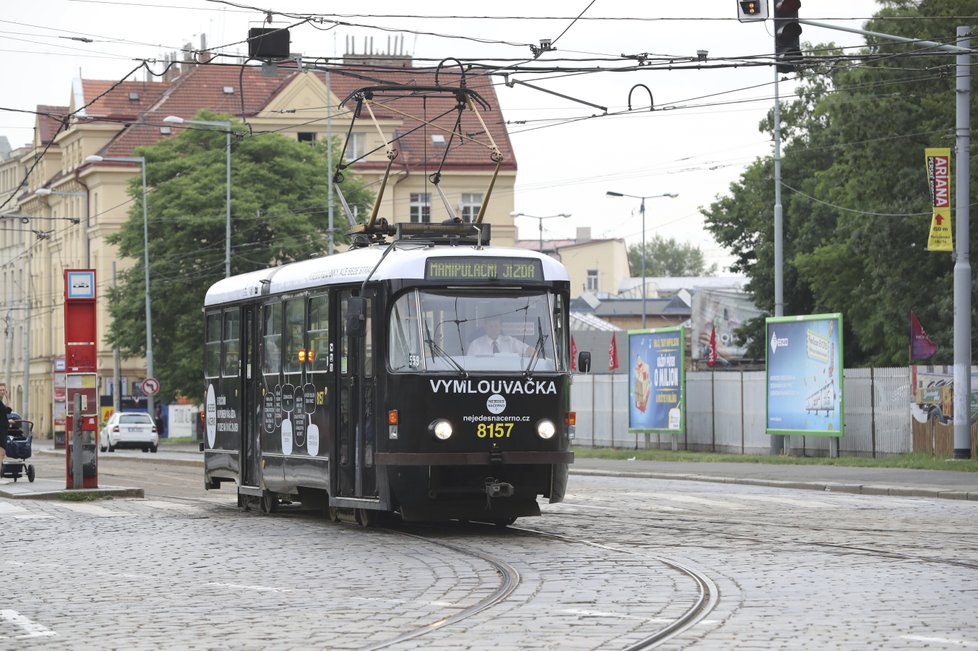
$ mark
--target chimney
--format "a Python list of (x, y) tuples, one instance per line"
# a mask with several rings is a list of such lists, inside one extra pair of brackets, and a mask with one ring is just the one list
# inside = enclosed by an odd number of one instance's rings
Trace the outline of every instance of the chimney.
[(581, 243), (591, 241), (591, 227), (577, 227), (576, 232), (576, 242)]

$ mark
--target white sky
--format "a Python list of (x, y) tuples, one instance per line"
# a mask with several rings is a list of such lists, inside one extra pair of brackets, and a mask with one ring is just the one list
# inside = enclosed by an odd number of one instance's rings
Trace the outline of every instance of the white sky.
[[(651, 90), (657, 111), (648, 112), (648, 93), (637, 87), (629, 114), (548, 126), (543, 120), (601, 115), (602, 110), (521, 86), (496, 89), (507, 121), (531, 121), (509, 126), (519, 168), (514, 210), (539, 217), (571, 212), (571, 219), (544, 219), (544, 238), (574, 237), (576, 226), (590, 226), (594, 237), (619, 237), (634, 245), (643, 239), (638, 199), (605, 197), (608, 190), (637, 196), (676, 193), (680, 196), (646, 201), (646, 238), (660, 235), (696, 245), (722, 269), (729, 259), (704, 230), (699, 208), (722, 196), (750, 162), (771, 152), (771, 143), (756, 127), (772, 105), (774, 72), (770, 67), (685, 70), (650, 69), (627, 73), (603, 73), (554, 78), (550, 75), (519, 75), (514, 78), (617, 112), (627, 108), (632, 87), (641, 83)], [(560, 58), (608, 58), (641, 53), (676, 58), (678, 66), (705, 49), (710, 59), (770, 54), (773, 50), (771, 23), (738, 23), (735, 0), (706, 0), (698, 3), (651, 0), (595, 0), (470, 3), (431, 1), (412, 3), (377, 0), (365, 3), (278, 0), (261, 5), (296, 14), (330, 11), (346, 13), (345, 22), (426, 33), (422, 34), (341, 25), (327, 31), (306, 25), (291, 30), (292, 50), (307, 57), (343, 55), (349, 37), (362, 54), (365, 38), (373, 37), (373, 49), (384, 52), (397, 33), (403, 34), (403, 53), (430, 59), (473, 57), (532, 61), (528, 44), (553, 39), (556, 51), (539, 57), (538, 65)], [(33, 111), (37, 104), (68, 105), (73, 78), (121, 79), (143, 59), (161, 59), (206, 33), (208, 47), (242, 42), (249, 28), (263, 26), (264, 13), (206, 0), (147, 0), (140, 2), (97, 0), (37, 0), (33, 2), (5, 2), (0, 21), (0, 108)], [(800, 17), (857, 29), (878, 9), (873, 0), (824, 0), (803, 3)], [(0, 112), (0, 132), (15, 148), (31, 141), (34, 115), (4, 110)], [(863, 43), (859, 35), (805, 25), (802, 41), (853, 46)], [(522, 217), (515, 219), (522, 238), (537, 239), (539, 220)], [(781, 83), (781, 97), (790, 97), (793, 84)], [(230, 54), (247, 52), (239, 43), (222, 51)], [(623, 62), (605, 61), (601, 67), (622, 67)], [(420, 14), (428, 19), (380, 16)], [(594, 20), (626, 17), (645, 20)], [(433, 34), (462, 36), (467, 38), (444, 38)], [(287, 20), (276, 16), (276, 27)], [(91, 44), (70, 37), (90, 38)]]

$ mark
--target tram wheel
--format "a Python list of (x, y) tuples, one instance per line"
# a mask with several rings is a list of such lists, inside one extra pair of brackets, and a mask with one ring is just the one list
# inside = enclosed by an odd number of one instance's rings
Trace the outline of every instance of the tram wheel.
[(260, 507), (263, 513), (269, 514), (277, 512), (278, 508), (278, 499), (274, 493), (266, 490), (263, 493), (260, 500)]
[(338, 509), (336, 507), (328, 506), (326, 509), (326, 515), (328, 519), (332, 522), (339, 522), (340, 518)]
[(377, 518), (376, 514), (373, 511), (365, 509), (356, 509), (356, 520), (361, 527), (368, 528), (376, 524)]

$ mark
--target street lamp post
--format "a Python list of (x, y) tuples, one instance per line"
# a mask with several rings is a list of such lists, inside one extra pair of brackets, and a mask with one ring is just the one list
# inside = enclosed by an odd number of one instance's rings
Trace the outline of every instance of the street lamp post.
[(537, 216), (519, 212), (512, 212), (511, 217), (527, 217), (537, 219), (539, 227), (539, 251), (543, 253), (543, 238), (542, 223), (544, 219), (557, 218), (569, 218), (572, 214), (563, 213), (546, 216)]
[(168, 116), (164, 119), (164, 123), (175, 124), (184, 124), (220, 127), (224, 129), (226, 137), (226, 235), (225, 258), (225, 278), (230, 277), (231, 273), (231, 132), (231, 121), (215, 121), (184, 119), (177, 116)]
[(646, 243), (645, 236), (646, 232), (645, 223), (645, 200), (648, 199), (665, 197), (674, 198), (678, 197), (678, 194), (672, 193), (667, 193), (656, 195), (639, 196), (609, 191), (605, 195), (612, 197), (625, 197), (629, 198), (640, 199), (640, 212), (642, 220), (642, 249), (641, 253), (642, 265), (642, 329), (646, 328), (647, 315), (646, 308)]
[(90, 242), (89, 235), (90, 221), (89, 202), (88, 193), (83, 191), (57, 191), (46, 188), (38, 188), (34, 193), (39, 196), (48, 196), (52, 195), (59, 196), (76, 196), (85, 198), (84, 219), (83, 248), (83, 268), (90, 269)]
[[(146, 160), (143, 156), (133, 157), (106, 157), (94, 155), (86, 157), (86, 162), (137, 162), (141, 165), (144, 232), (144, 271), (145, 295), (146, 345), (147, 377), (155, 377), (154, 372), (152, 341), (152, 327), (150, 281), (147, 194)], [(149, 414), (154, 414), (154, 396), (147, 395), (147, 409)]]

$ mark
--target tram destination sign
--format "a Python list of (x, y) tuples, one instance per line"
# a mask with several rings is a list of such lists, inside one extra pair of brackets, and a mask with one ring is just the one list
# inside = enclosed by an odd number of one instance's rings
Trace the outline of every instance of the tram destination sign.
[(426, 260), (425, 279), (445, 281), (486, 281), (490, 280), (518, 282), (535, 281), (544, 281), (542, 263), (539, 259), (519, 258), (480, 258), (440, 257)]

